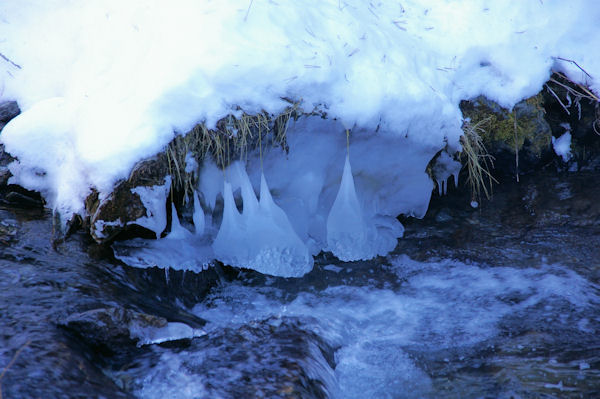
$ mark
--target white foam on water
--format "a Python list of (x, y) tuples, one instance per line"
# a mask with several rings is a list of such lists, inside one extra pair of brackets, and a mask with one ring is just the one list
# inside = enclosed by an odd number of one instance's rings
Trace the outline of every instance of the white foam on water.
[(150, 399), (178, 398), (187, 399), (207, 398), (209, 393), (204, 384), (203, 377), (189, 370), (185, 365), (182, 357), (175, 353), (169, 352), (164, 352), (160, 358), (160, 363), (165, 367), (155, 367), (139, 382), (140, 388), (134, 391), (134, 395), (141, 398)]
[[(271, 287), (251, 287), (236, 283), (216, 289), (205, 302), (196, 306), (193, 312), (209, 321), (206, 331), (241, 325), (270, 317), (297, 316), (312, 330), (338, 349), (336, 353), (336, 376), (339, 386), (329, 389), (339, 398), (419, 397), (429, 396), (432, 391), (432, 382), (426, 371), (406, 352), (406, 348), (425, 352), (472, 347), (499, 335), (499, 324), (503, 318), (529, 310), (538, 305), (560, 300), (573, 310), (581, 310), (600, 304), (599, 288), (571, 270), (558, 266), (544, 266), (539, 268), (485, 267), (449, 261), (422, 263), (403, 256), (391, 260), (392, 267), (405, 282), (399, 290), (382, 289), (371, 286), (332, 286), (318, 292), (303, 292), (289, 301), (285, 291)], [(555, 323), (569, 323), (566, 318), (556, 317)], [(557, 309), (549, 312), (562, 312)]]

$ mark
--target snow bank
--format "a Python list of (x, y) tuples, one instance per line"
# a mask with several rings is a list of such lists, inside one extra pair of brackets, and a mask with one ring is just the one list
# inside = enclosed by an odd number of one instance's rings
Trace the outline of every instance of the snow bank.
[[(427, 176), (403, 178), (402, 168), (423, 170), (431, 157), (444, 146), (457, 149), (461, 120), (458, 101), (481, 94), (509, 108), (518, 101), (539, 91), (553, 68), (599, 92), (600, 60), (596, 53), (600, 42), (600, 8), (594, 0), (551, 1), (419, 0), (366, 2), (359, 0), (309, 0), (301, 2), (229, 1), (124, 2), (113, 0), (80, 2), (65, 0), (34, 0), (0, 3), (0, 52), (12, 62), (0, 58), (1, 99), (16, 99), (24, 113), (6, 126), (0, 137), (7, 150), (21, 160), (11, 166), (13, 182), (42, 192), (51, 205), (64, 213), (80, 212), (91, 186), (106, 195), (117, 179), (126, 177), (135, 162), (161, 150), (169, 140), (203, 120), (210, 126), (239, 107), (249, 113), (264, 111), (276, 114), (288, 105), (282, 98), (301, 99), (305, 111), (318, 107), (342, 124), (338, 132), (329, 127), (318, 145), (333, 144), (346, 128), (352, 128), (355, 137), (352, 168), (363, 202), (379, 209), (370, 215), (419, 214), (427, 207), (428, 195), (422, 195), (425, 188), (431, 189)], [(273, 197), (287, 213), (285, 204), (301, 198), (314, 215), (310, 207), (333, 204), (328, 190), (337, 191), (329, 172), (312, 168), (312, 174), (299, 173), (298, 178), (308, 179), (313, 194), (319, 185), (322, 200), (303, 192), (300, 184)], [(361, 152), (379, 150), (378, 145), (359, 145), (371, 141), (386, 142), (408, 158), (389, 161), (393, 149), (384, 148), (385, 156), (368, 156), (369, 162), (360, 162)], [(335, 164), (342, 174), (344, 144), (325, 149), (335, 163), (318, 159), (317, 165), (328, 167)], [(276, 159), (265, 162), (264, 173), (273, 193), (285, 186), (277, 182), (279, 171), (269, 168), (282, 162)], [(399, 199), (391, 192), (410, 184), (416, 193), (399, 205), (386, 202)], [(296, 127), (296, 145), (317, 146), (300, 138), (315, 126), (305, 121)], [(301, 239), (315, 238), (288, 214)], [(295, 163), (302, 168), (314, 158), (310, 154)], [(248, 168), (255, 187), (258, 171)], [(296, 152), (309, 153), (291, 145), (290, 159)], [(398, 171), (383, 170), (393, 164)], [(213, 187), (213, 193), (221, 191), (222, 185)]]

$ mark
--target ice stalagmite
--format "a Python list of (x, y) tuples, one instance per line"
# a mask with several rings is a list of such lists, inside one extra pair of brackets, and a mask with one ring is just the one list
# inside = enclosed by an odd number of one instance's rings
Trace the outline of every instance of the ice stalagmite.
[(346, 158), (339, 190), (327, 219), (327, 240), (328, 248), (335, 256), (344, 261), (348, 261), (373, 258), (373, 256), (366, 246), (368, 233), (356, 192), (348, 154)]
[(395, 248), (397, 242), (397, 238), (403, 235), (403, 226), (393, 217), (375, 214), (371, 215), (364, 214), (356, 193), (349, 157), (347, 156), (345, 162), (340, 188), (327, 219), (327, 240), (328, 250), (342, 261), (350, 261), (370, 259), (378, 255), (384, 255)]
[(204, 212), (200, 204), (197, 192), (194, 192), (193, 195), (194, 202), (194, 206), (193, 221), (195, 229), (195, 235), (201, 235), (204, 233), (205, 225), (205, 219)]
[(221, 225), (212, 246), (216, 257), (221, 261), (228, 264), (237, 265), (238, 263), (237, 258), (239, 258), (244, 245), (244, 237), (246, 229), (235, 203), (230, 182), (224, 182), (224, 188), (223, 192), (224, 204), (223, 215)]
[(179, 220), (175, 206), (172, 203), (172, 213), (171, 230), (169, 234), (168, 234), (166, 238), (171, 239), (183, 239), (188, 238), (192, 235), (187, 229), (182, 226)]
[(287, 277), (299, 277), (311, 271), (313, 264), (313, 259), (307, 247), (302, 241), (294, 230), (285, 212), (274, 202), (263, 173), (261, 176), (260, 213), (263, 223), (256, 224), (256, 235), (261, 239), (260, 251), (254, 262), (253, 268), (264, 273)]
[(299, 277), (312, 270), (313, 260), (306, 246), (300, 239), (293, 229), (284, 211), (275, 204), (271, 196), (264, 176), (261, 177), (261, 191), (260, 202), (258, 201), (245, 171), (240, 171), (240, 182), (243, 204), (243, 214), (239, 213), (235, 205), (231, 184), (226, 181), (224, 185), (224, 207), (222, 224), (213, 244), (213, 249), (217, 258), (223, 262), (234, 266), (251, 268), (265, 274), (287, 277)]

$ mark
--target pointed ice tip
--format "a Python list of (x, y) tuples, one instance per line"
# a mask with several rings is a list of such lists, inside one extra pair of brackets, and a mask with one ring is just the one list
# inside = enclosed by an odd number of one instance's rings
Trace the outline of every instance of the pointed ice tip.
[(193, 196), (194, 204), (194, 208), (193, 221), (195, 229), (195, 235), (201, 235), (204, 233), (205, 225), (205, 218), (204, 213), (199, 200), (198, 195), (196, 191), (194, 191)]
[(260, 200), (260, 204), (264, 206), (267, 204), (272, 202), (272, 196), (271, 196), (269, 188), (265, 177), (263, 172), (261, 175)]
[(167, 237), (167, 238), (172, 239), (182, 239), (186, 237), (191, 234), (188, 230), (183, 227), (180, 223), (175, 206), (172, 203), (172, 213), (171, 230)]

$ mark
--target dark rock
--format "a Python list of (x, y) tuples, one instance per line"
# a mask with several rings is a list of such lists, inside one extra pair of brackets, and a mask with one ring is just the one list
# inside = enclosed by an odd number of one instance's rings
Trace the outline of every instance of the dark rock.
[[(4, 145), (0, 142), (0, 189), (7, 186), (9, 179), (12, 175), (7, 166), (15, 159), (11, 155), (6, 152)], [(0, 122), (0, 131), (3, 126)]]
[[(135, 228), (135, 221), (143, 217), (147, 216), (148, 212), (138, 194), (131, 191), (137, 187), (149, 187), (165, 184), (168, 173), (168, 164), (165, 153), (160, 153), (154, 157), (140, 162), (135, 166), (128, 179), (118, 183), (112, 193), (105, 200), (100, 200), (97, 193), (93, 193), (86, 199), (86, 209), (90, 216), (89, 224), (91, 236), (99, 243), (109, 243), (118, 235), (125, 232), (129, 229)], [(146, 237), (155, 237), (154, 233), (146, 231)], [(144, 235), (140, 230), (137, 235)]]
[[(300, 320), (291, 317), (273, 318), (249, 323), (238, 328), (227, 328), (215, 331), (208, 335), (193, 339), (186, 348), (181, 348), (178, 357), (182, 361), (179, 365), (163, 363), (160, 355), (164, 352), (164, 347), (131, 359), (129, 363), (122, 365), (112, 376), (118, 381), (122, 381), (126, 391), (139, 390), (144, 385), (160, 385), (168, 382), (169, 375), (155, 369), (168, 368), (176, 374), (179, 368), (188, 375), (196, 375), (203, 383), (203, 397), (246, 398), (325, 398), (330, 397), (329, 387), (335, 384), (334, 367), (334, 349), (316, 334), (306, 329)], [(153, 368), (149, 373), (146, 365)]]
[(577, 96), (570, 88), (585, 95), (585, 91), (567, 79), (563, 75), (554, 73), (541, 93), (543, 97), (546, 114), (545, 118), (550, 126), (553, 137), (559, 137), (569, 129), (572, 137), (572, 163), (576, 162), (579, 168), (586, 170), (594, 169), (599, 171), (597, 158), (600, 154), (600, 103), (589, 97)]
[[(12, 175), (7, 167), (3, 166), (0, 166), (0, 187), (4, 187), (8, 185), (8, 181), (9, 179)], [(0, 151), (2, 151), (1, 148)]]
[(38, 192), (28, 190), (16, 185), (9, 185), (5, 187), (0, 187), (0, 202), (16, 207), (33, 209), (36, 208), (40, 208), (44, 206), (44, 200)]
[(0, 131), (4, 125), (12, 119), (20, 114), (20, 109), (16, 101), (8, 101), (0, 103)]
[(84, 312), (71, 315), (63, 322), (58, 324), (79, 336), (88, 344), (96, 348), (102, 348), (102, 352), (113, 355), (119, 347), (135, 345), (138, 339), (132, 336), (130, 330), (134, 325), (141, 328), (148, 327), (163, 327), (167, 325), (167, 320), (161, 317), (138, 312), (120, 307), (103, 308), (95, 309)]

